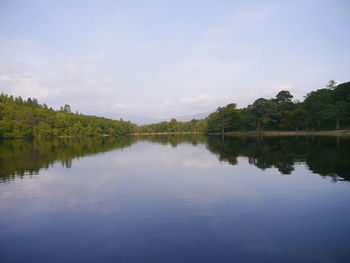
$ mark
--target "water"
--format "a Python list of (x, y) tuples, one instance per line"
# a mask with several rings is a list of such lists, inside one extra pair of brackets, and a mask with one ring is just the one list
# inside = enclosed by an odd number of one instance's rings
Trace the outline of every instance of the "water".
[(212, 262), (350, 262), (350, 138), (319, 137), (224, 138), (190, 135), (186, 136), (167, 136), (39, 140), (35, 141), (13, 140), (0, 141), (0, 262)]

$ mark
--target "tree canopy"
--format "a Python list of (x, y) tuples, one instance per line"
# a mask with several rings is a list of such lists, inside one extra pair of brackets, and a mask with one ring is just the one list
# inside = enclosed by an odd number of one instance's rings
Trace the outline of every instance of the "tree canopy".
[(336, 85), (335, 81), (330, 81), (325, 88), (312, 91), (306, 95), (304, 101), (293, 101), (293, 96), (288, 90), (279, 91), (273, 99), (259, 98), (245, 108), (237, 108), (236, 104), (232, 103), (219, 107), (205, 119), (182, 122), (175, 119), (141, 126), (137, 126), (128, 121), (107, 119), (106, 118), (73, 113), (69, 104), (64, 105), (58, 110), (54, 110), (45, 104), (39, 104), (35, 98), (24, 100), (20, 97), (14, 97), (0, 93), (0, 138), (20, 138), (43, 137), (72, 136), (116, 135), (135, 133), (176, 133), (193, 132), (222, 133), (236, 131), (255, 131), (260, 132), (264, 130), (326, 130), (346, 128), (350, 128), (350, 82)]
[[(227, 109), (230, 104), (225, 107), (220, 107), (214, 112), (209, 115), (207, 119), (208, 124), (207, 132), (218, 132), (255, 130), (259, 132), (263, 130), (325, 130), (345, 128), (350, 128), (350, 82), (340, 84), (336, 85), (335, 81), (330, 81), (325, 88), (310, 92), (305, 97), (304, 102), (292, 101), (293, 96), (289, 91), (285, 90), (278, 92), (275, 98), (268, 99), (262, 98), (257, 99), (254, 103), (242, 109), (233, 108)], [(230, 119), (226, 115), (229, 110)]]
[(16, 97), (0, 94), (0, 138), (22, 138), (45, 137), (70, 136), (83, 136), (106, 135), (115, 135), (128, 134), (134, 129), (135, 125), (129, 122), (109, 119), (101, 117), (72, 113), (70, 106), (67, 104), (63, 106), (58, 110), (49, 109), (46, 104), (39, 104), (37, 100), (32, 98), (24, 100), (20, 97)]

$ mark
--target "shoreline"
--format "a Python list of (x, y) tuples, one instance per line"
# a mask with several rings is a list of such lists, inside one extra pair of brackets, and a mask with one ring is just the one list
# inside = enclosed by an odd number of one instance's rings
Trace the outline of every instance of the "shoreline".
[[(75, 136), (77, 135), (65, 135), (49, 137), (34, 137), (28, 139), (44, 139), (65, 138), (73, 138), (96, 137), (108, 137), (131, 136), (143, 136), (166, 135), (184, 135), (199, 134), (211, 136), (221, 136), (222, 134), (218, 132), (216, 133), (194, 132), (150, 132), (148, 133), (135, 133), (114, 135), (106, 134), (97, 135), (91, 136), (81, 135)], [(350, 136), (350, 129), (346, 130), (334, 130), (312, 131), (261, 131), (259, 135), (262, 136)], [(234, 132), (225, 132), (224, 135), (227, 136), (258, 136), (258, 133), (255, 131), (236, 131)], [(0, 140), (26, 139), (29, 138), (0, 138)]]
[(193, 134), (206, 134), (203, 132), (152, 132), (148, 133), (135, 133), (127, 134), (131, 136), (153, 135), (176, 135)]
[[(305, 136), (309, 135), (330, 136), (350, 136), (350, 130), (329, 130), (327, 131), (261, 131), (259, 135), (262, 136)], [(244, 132), (238, 131), (236, 132), (225, 132), (224, 135), (227, 136), (256, 136), (259, 134), (255, 131), (250, 131)], [(208, 135), (221, 135), (221, 133), (208, 133)]]

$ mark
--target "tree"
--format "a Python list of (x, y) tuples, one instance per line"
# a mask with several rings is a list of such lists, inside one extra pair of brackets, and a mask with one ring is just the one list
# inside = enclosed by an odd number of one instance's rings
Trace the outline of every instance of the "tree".
[(334, 106), (335, 107), (334, 112), (334, 118), (336, 122), (336, 126), (338, 130), (340, 127), (340, 121), (346, 121), (350, 119), (350, 82), (346, 82), (348, 83), (344, 83), (337, 85), (333, 92)]
[(307, 125), (307, 114), (308, 114), (306, 110), (300, 107), (298, 107), (292, 111), (288, 111), (285, 119), (283, 119), (282, 125), (285, 127), (289, 127), (297, 131), (301, 128), (305, 128)]
[(332, 94), (333, 96), (333, 91), (329, 89), (318, 89), (320, 90), (313, 91), (307, 94), (303, 104), (304, 104), (305, 108), (308, 112), (309, 117), (311, 126), (316, 127), (320, 127), (323, 120), (329, 120), (330, 116), (329, 111), (329, 105), (331, 105), (332, 104), (334, 100)]
[(335, 89), (336, 86), (336, 82), (334, 80), (330, 80), (326, 86), (327, 88), (332, 90)]
[(221, 134), (223, 134), (225, 133), (225, 129), (230, 128), (232, 128), (232, 124), (234, 119), (238, 119), (237, 116), (236, 105), (235, 103), (232, 103), (228, 104), (224, 107), (219, 107), (217, 110), (218, 116), (220, 120), (220, 124)]
[(251, 108), (244, 108), (240, 110), (238, 124), (239, 122), (239, 129), (242, 130), (246, 131), (247, 130), (251, 130), (255, 129), (256, 125), (256, 120), (255, 116), (252, 111)]
[(269, 100), (263, 98), (259, 98), (252, 104), (250, 108), (256, 119), (256, 129), (259, 134), (261, 130), (263, 130), (264, 126), (270, 122), (274, 121), (273, 117), (276, 112), (277, 108), (275, 103)]
[(70, 136), (71, 135), (75, 136), (77, 135), (81, 135), (83, 133), (83, 129), (84, 129), (80, 121), (79, 121), (74, 124), (75, 125), (70, 126), (68, 130)]
[(52, 135), (52, 130), (50, 126), (45, 122), (40, 122), (35, 128), (35, 133), (37, 137), (45, 137), (45, 138), (53, 136)]
[(172, 118), (170, 122), (170, 126), (169, 128), (171, 132), (175, 132), (178, 131), (180, 125), (176, 119), (174, 118)]
[(210, 114), (209, 115), (207, 119), (207, 131), (212, 132), (217, 132), (221, 130), (220, 125), (220, 119), (219, 114), (217, 111)]
[(65, 104), (63, 108), (63, 112), (67, 113), (71, 113), (71, 110), (70, 105), (66, 104)]
[(283, 90), (279, 92), (276, 96), (275, 101), (278, 103), (282, 103), (286, 104), (288, 103), (292, 103), (292, 100), (293, 96), (289, 91)]
[[(51, 108), (49, 109), (46, 104), (40, 105), (35, 98), (29, 98), (25, 102), (19, 97), (15, 98), (2, 93), (0, 96), (0, 138), (17, 138), (40, 137), (62, 136), (69, 135), (99, 135), (107, 133), (116, 134), (126, 134), (131, 132), (135, 125), (129, 122), (108, 119), (99, 117), (82, 115), (71, 114), (70, 105), (66, 105), (61, 107), (60, 111), (56, 111)], [(89, 127), (88, 131), (83, 127)]]

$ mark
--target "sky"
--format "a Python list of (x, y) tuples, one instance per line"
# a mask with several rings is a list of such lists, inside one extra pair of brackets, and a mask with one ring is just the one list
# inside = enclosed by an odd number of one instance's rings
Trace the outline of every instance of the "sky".
[(288, 90), (294, 95), (294, 99), (302, 100), (308, 92), (324, 87), (331, 78), (339, 82), (350, 81), (350, 0), (270, 0), (234, 1), (212, 0), (143, 1), (33, 0), (0, 0), (0, 92), (24, 97), (34, 97), (56, 109), (65, 104), (70, 104), (72, 110), (94, 115), (135, 120), (158, 119), (214, 111), (217, 107), (232, 103), (245, 107), (259, 97), (272, 98), (281, 90)]

